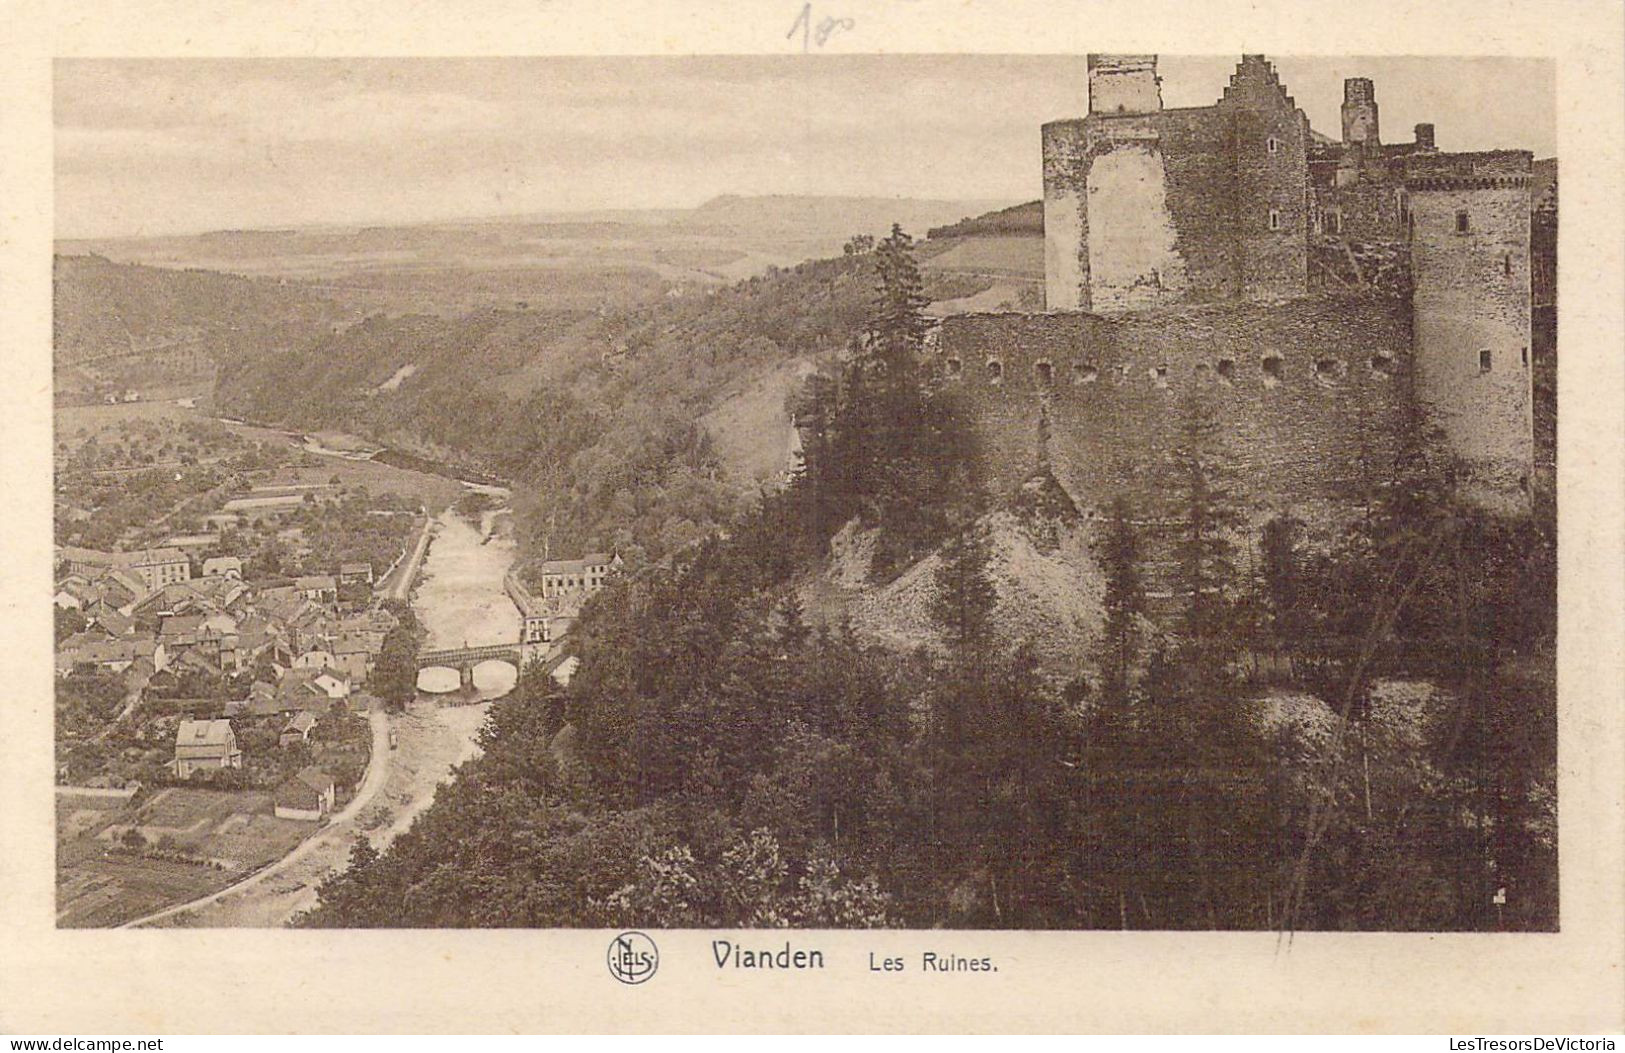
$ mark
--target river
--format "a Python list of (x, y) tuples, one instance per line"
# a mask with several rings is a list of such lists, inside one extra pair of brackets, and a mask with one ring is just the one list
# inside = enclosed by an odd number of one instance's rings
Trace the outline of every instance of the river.
[[(197, 901), (134, 923), (164, 927), (280, 927), (316, 904), (319, 882), (346, 865), (353, 840), (361, 833), (381, 852), (432, 803), (437, 790), (457, 766), (478, 753), (477, 738), (491, 699), (511, 691), (516, 674), (504, 664), (486, 664), (475, 669), (476, 693), (447, 695), (420, 681), (419, 699), (402, 714), (374, 713), (373, 760), (358, 798), (288, 856), (238, 884)], [(504, 577), (516, 554), (509, 513), (485, 512), (478, 526), (448, 508), (439, 515), (418, 579), (412, 605), (432, 647), (506, 643), (519, 637), (518, 613), (504, 591)], [(483, 487), (483, 492), (505, 498), (507, 492)], [(380, 464), (379, 472), (403, 472)], [(451, 688), (457, 692), (457, 675), (451, 673)]]
[[(413, 607), (426, 633), (426, 648), (433, 649), (512, 643), (520, 637), (519, 613), (503, 588), (504, 578), (516, 555), (509, 514), (486, 512), (479, 527), (450, 509), (438, 518), (413, 597)], [(516, 683), (516, 671), (506, 663), (492, 662), (475, 667), (474, 675), (478, 701), (506, 694)], [(457, 690), (459, 682), (455, 671), (430, 667), (419, 674), (419, 691), (429, 696)]]

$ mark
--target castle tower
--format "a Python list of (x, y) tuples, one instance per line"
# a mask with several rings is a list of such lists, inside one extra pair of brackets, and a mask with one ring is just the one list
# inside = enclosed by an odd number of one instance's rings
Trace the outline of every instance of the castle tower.
[(1378, 105), (1376, 101), (1373, 81), (1367, 78), (1347, 78), (1344, 82), (1344, 99), (1341, 109), (1342, 141), (1345, 145), (1358, 143), (1374, 146), (1380, 144)]
[(1533, 455), (1531, 340), (1530, 198), (1531, 153), (1524, 151), (1494, 151), (1481, 153), (1417, 154), (1406, 160), (1406, 183), (1410, 212), (1416, 394), (1449, 448), (1471, 472), (1467, 493), (1489, 507), (1510, 511), (1529, 508)]

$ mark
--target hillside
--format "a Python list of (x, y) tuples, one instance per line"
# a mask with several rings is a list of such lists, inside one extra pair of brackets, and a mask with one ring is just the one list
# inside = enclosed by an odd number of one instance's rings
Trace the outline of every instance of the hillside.
[(253, 334), (282, 326), (294, 328), (330, 325), (345, 319), (348, 313), (332, 301), (300, 285), (200, 270), (177, 270), (117, 263), (98, 255), (55, 256), (53, 275), (53, 334), (55, 361), (59, 367), (186, 341), (201, 341), (213, 353), (224, 355), (251, 342)]

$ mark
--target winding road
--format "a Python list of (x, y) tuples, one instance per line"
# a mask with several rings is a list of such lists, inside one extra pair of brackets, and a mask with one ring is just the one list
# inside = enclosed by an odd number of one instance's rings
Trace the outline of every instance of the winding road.
[(355, 817), (375, 799), (387, 780), (391, 757), (388, 716), (375, 709), (369, 716), (372, 729), (372, 752), (365, 775), (356, 795), (345, 808), (333, 815), (328, 824), (298, 845), (293, 851), (235, 883), (203, 897), (159, 911), (125, 923), (119, 928), (137, 928), (203, 907), (274, 877), (307, 857), (319, 848), (330, 845), (337, 839), (349, 840)]

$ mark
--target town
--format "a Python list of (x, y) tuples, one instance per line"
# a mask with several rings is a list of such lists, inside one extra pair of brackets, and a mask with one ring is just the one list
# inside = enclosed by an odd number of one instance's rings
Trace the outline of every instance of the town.
[[(431, 649), (411, 607), (414, 586), (438, 523), (426, 505), (322, 473), (332, 460), (274, 443), (242, 443), (229, 431), (184, 416), (180, 431), (198, 440), (183, 464), (143, 467), (139, 438), (183, 444), (166, 430), (141, 427), (68, 465), (61, 491), (68, 537), (113, 537), (139, 547), (105, 549), (59, 543), (54, 590), (58, 789), (64, 924), (105, 924), (244, 877), (285, 855), (355, 805), (370, 773), (377, 784), (399, 742), (395, 723), (410, 705), (483, 705), (513, 689), (520, 669), (532, 664), (549, 683), (565, 684), (573, 667), (561, 647), (585, 599), (606, 585), (624, 562), (612, 553), (536, 564), (534, 590), (511, 570), (502, 585), (513, 606), (500, 642)], [(124, 507), (163, 481), (183, 483), (164, 495), (176, 505), (160, 514), (129, 515)], [(129, 894), (130, 869), (140, 870), (145, 894)], [(475, 669), (496, 675), (496, 687), (476, 686)], [(200, 459), (208, 463), (208, 476), (185, 483)]]

